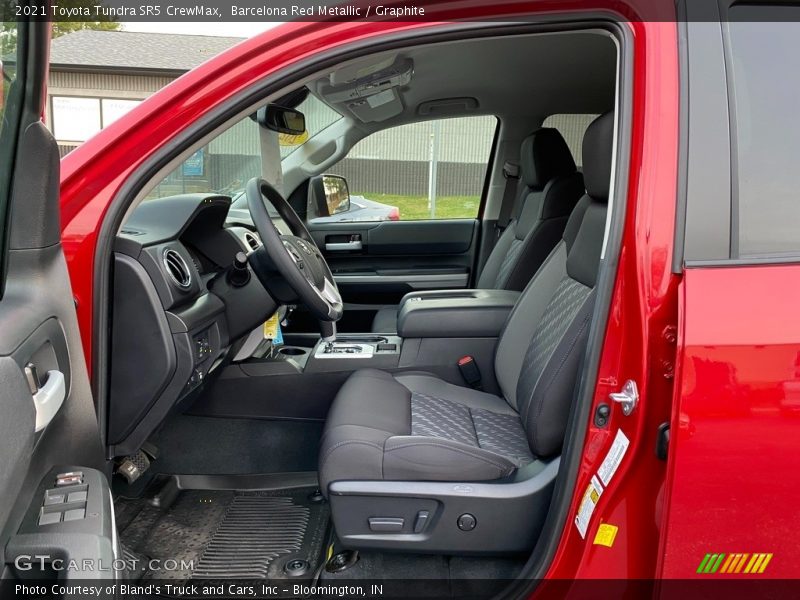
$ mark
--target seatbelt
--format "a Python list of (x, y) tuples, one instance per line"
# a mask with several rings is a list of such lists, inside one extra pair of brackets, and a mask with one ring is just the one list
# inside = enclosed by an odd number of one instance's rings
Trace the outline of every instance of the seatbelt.
[(503, 169), (503, 175), (506, 181), (498, 219), (496, 225), (496, 239), (499, 239), (503, 232), (507, 227), (511, 220), (517, 194), (520, 171), (520, 166), (509, 162), (505, 162)]

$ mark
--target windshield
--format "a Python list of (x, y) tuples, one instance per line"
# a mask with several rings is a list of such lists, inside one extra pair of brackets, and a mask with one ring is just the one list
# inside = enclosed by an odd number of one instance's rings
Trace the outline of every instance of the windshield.
[[(247, 181), (253, 177), (261, 176), (262, 167), (261, 162), (259, 127), (248, 115), (198, 150), (167, 176), (148, 194), (147, 198), (156, 198), (187, 193), (219, 193), (233, 196), (235, 209), (246, 206), (246, 200), (241, 194)], [(303, 144), (340, 119), (341, 115), (310, 94), (297, 108), (305, 114), (308, 135)], [(302, 145), (280, 146), (281, 158), (285, 159)]]
[(329, 126), (343, 118), (340, 114), (314, 96), (310, 94), (295, 108), (305, 115), (308, 136), (302, 144), (290, 146), (281, 146), (281, 157), (285, 159), (309, 140), (313, 138)]

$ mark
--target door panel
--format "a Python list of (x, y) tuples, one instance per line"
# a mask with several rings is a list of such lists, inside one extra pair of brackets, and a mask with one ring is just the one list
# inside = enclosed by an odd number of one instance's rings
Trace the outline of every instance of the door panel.
[(335, 276), (345, 302), (363, 304), (382, 304), (398, 302), (404, 293), (422, 289), (464, 288), (468, 285), (473, 262), (477, 220), (450, 220), (394, 222), (310, 224), (309, 229), (323, 252)]
[[(108, 525), (112, 511), (106, 476), (99, 470), (105, 467), (97, 420), (79, 334), (74, 301), (60, 240), (59, 159), (56, 143), (41, 121), (49, 28), (47, 23), (19, 23), (17, 78), (11, 85), (2, 133), (3, 156), (0, 175), (8, 185), (0, 188), (0, 222), (5, 218), (7, 236), (0, 248), (5, 267), (0, 306), (0, 512), (0, 565), (14, 562), (20, 552), (65, 558), (111, 559), (112, 533)], [(56, 474), (82, 470), (81, 484), (61, 487), (61, 491), (87, 490), (88, 501), (77, 501), (45, 509), (45, 490), (56, 488)], [(66, 510), (84, 511), (82, 518), (66, 522)], [(10, 577), (13, 571), (7, 565), (0, 575)]]
[[(800, 266), (779, 266), (707, 268), (686, 268), (680, 313), (680, 377), (669, 443), (669, 510), (664, 523), (665, 535), (662, 576), (671, 578), (708, 577), (713, 573), (743, 573), (755, 554), (772, 555), (760, 577), (791, 578), (796, 574), (800, 548), (789, 532), (800, 528), (800, 515), (796, 508), (796, 474), (800, 469), (797, 438), (800, 410), (800, 322), (797, 318)], [(707, 570), (698, 568), (709, 553), (721, 561)]]

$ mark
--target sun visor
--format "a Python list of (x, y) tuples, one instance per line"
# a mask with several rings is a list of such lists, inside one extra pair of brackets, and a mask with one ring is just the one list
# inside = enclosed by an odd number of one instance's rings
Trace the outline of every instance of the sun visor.
[(398, 58), (391, 66), (355, 80), (344, 85), (323, 85), (319, 91), (326, 102), (330, 104), (342, 104), (362, 99), (408, 84), (411, 80), (413, 72), (413, 62), (409, 59), (402, 59)]

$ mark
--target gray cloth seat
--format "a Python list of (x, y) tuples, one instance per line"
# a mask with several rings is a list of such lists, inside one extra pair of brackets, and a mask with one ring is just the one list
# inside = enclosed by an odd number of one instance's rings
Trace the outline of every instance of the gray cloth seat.
[[(520, 150), (520, 187), (510, 221), (492, 250), (477, 280), (477, 289), (505, 289), (521, 292), (560, 239), (570, 215), (584, 191), (583, 176), (578, 172), (570, 150), (559, 132), (552, 128), (541, 128), (523, 140)], [(390, 306), (379, 310), (373, 320), (372, 331), (378, 333), (393, 333), (397, 331), (398, 306)]]
[(331, 482), (339, 480), (478, 481), (503, 479), (531, 462), (559, 455), (589, 332), (605, 228), (613, 131), (613, 115), (609, 113), (594, 120), (585, 134), (583, 150), (587, 191), (573, 212), (561, 238), (519, 298), (497, 343), (494, 366), (502, 397), (447, 383), (431, 374), (417, 372), (393, 373), (370, 369), (355, 372), (339, 390), (329, 413), (321, 442), (319, 465), (320, 483), (324, 494)]

